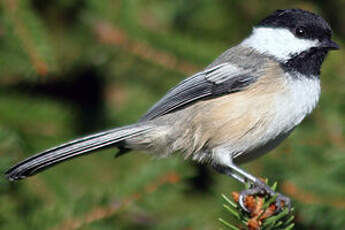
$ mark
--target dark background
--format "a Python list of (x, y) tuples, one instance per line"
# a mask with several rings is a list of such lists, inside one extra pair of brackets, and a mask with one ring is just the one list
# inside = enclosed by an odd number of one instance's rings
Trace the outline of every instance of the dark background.
[[(170, 88), (189, 75), (200, 70), (227, 48), (239, 42), (249, 34), (253, 25), (276, 9), (298, 7), (318, 13), (329, 21), (335, 33), (334, 38), (343, 48), (345, 36), (345, 0), (317, 1), (275, 1), (195, 0), (191, 1), (173, 0), (146, 0), (103, 0), (2, 0), (0, 4), (0, 168), (1, 174), (14, 163), (32, 154), (82, 135), (134, 122)], [(200, 229), (219, 229), (218, 217), (229, 218), (221, 206), (220, 194), (243, 189), (241, 184), (206, 167), (200, 166), (179, 156), (157, 160), (147, 155), (136, 153), (113, 159), (116, 149), (96, 153), (61, 165), (24, 181), (10, 183), (0, 176), (0, 229), (54, 229), (59, 230), (82, 229), (175, 229), (187, 230)], [(296, 229), (345, 229), (345, 77), (345, 53), (343, 49), (330, 54), (323, 66), (321, 79), (323, 92), (318, 107), (282, 145), (271, 153), (245, 166), (251, 173), (279, 182), (279, 190), (292, 198), (296, 217)]]

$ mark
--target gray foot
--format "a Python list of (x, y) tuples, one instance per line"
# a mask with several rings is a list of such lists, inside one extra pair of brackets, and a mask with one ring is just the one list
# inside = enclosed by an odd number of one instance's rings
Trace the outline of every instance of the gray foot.
[[(291, 206), (291, 202), (289, 198), (278, 193), (272, 190), (268, 185), (263, 182), (259, 180), (256, 180), (256, 181), (252, 183), (251, 188), (244, 190), (240, 192), (239, 201), (241, 208), (247, 212), (250, 212), (247, 208), (245, 204), (245, 200), (247, 196), (260, 195), (264, 196), (265, 195), (269, 195), (270, 197), (277, 196), (276, 201), (275, 199), (275, 204), (277, 208), (276, 212), (280, 212), (281, 211), (283, 207), (288, 207), (290, 213)], [(282, 207), (282, 203), (283, 201), (284, 205)]]

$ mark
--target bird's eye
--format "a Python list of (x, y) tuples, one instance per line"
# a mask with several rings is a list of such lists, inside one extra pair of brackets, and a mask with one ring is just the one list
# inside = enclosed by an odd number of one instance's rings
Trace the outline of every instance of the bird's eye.
[(296, 36), (299, 37), (305, 37), (306, 36), (306, 32), (305, 28), (301, 27), (297, 27), (295, 31)]

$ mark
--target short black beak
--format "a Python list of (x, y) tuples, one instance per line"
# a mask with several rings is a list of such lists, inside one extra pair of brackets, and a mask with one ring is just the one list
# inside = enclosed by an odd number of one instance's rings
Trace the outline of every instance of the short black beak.
[(321, 47), (328, 48), (326, 49), (333, 50), (338, 50), (340, 48), (337, 43), (329, 39), (329, 40), (322, 41), (321, 43)]

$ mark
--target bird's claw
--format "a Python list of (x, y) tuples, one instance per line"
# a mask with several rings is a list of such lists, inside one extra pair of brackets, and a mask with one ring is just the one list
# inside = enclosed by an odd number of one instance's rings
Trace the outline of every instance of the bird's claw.
[[(275, 205), (277, 208), (275, 212), (279, 212), (284, 208), (282, 207), (287, 207), (290, 213), (291, 207), (291, 202), (290, 198), (280, 194), (281, 193), (276, 193), (277, 195), (277, 197), (275, 201)], [(283, 201), (283, 206), (282, 204)]]
[(272, 190), (268, 185), (263, 182), (259, 180), (258, 180), (253, 183), (252, 183), (250, 188), (245, 190), (241, 191), (239, 197), (239, 204), (242, 209), (247, 212), (250, 213), (245, 203), (246, 203), (246, 198), (247, 196), (260, 195), (265, 196), (263, 195), (268, 195), (271, 197), (276, 196), (275, 204), (276, 208), (276, 213), (281, 211), (283, 207), (288, 207), (289, 213), (291, 209), (291, 199), (278, 193)]
[(242, 209), (246, 212), (250, 213), (250, 209), (249, 211), (246, 205), (246, 197), (249, 196), (253, 195), (258, 194), (262, 191), (258, 189), (258, 187), (254, 188), (252, 188), (241, 191), (239, 197), (239, 204)]

